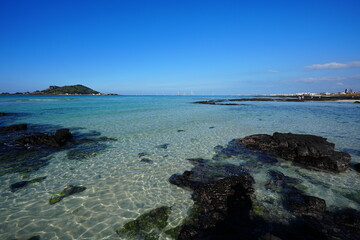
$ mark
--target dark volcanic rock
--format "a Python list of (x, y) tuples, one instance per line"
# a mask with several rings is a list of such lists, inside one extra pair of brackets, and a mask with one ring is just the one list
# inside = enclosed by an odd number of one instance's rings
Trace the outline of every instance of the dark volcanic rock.
[(266, 184), (266, 188), (280, 193), (282, 196), (282, 200), (283, 204), (289, 211), (298, 216), (310, 216), (321, 219), (326, 210), (326, 205), (325, 200), (312, 196), (308, 196), (296, 187), (296, 185), (301, 183), (301, 181), (297, 179), (289, 177), (285, 175), (279, 171), (270, 170), (268, 173), (270, 177), (270, 181)]
[(233, 165), (210, 166), (201, 164), (196, 166), (190, 171), (186, 171), (181, 175), (174, 175), (168, 180), (173, 184), (183, 187), (193, 189), (192, 199), (196, 202), (188, 217), (183, 224), (178, 230), (177, 239), (233, 239), (226, 237), (229, 235), (233, 237), (238, 236), (239, 230), (245, 239), (252, 239), (248, 237), (253, 236), (253, 231), (256, 231), (256, 227), (249, 227), (250, 221), (249, 213), (252, 207), (252, 203), (250, 198), (254, 191), (253, 186), (254, 180), (243, 168)]
[(292, 212), (296, 215), (303, 216), (311, 216), (316, 218), (321, 219), (326, 210), (326, 205), (325, 200), (312, 196), (310, 196), (303, 194), (299, 192), (293, 192), (295, 193), (290, 193), (286, 194), (285, 201), (285, 206), (287, 206), (291, 212)]
[(70, 133), (69, 129), (60, 129), (56, 131), (55, 135), (50, 135), (43, 133), (38, 133), (34, 135), (21, 138), (16, 141), (18, 143), (24, 145), (36, 146), (43, 145), (49, 146), (54, 148), (58, 148), (62, 146), (66, 143), (72, 138), (72, 134)]
[(8, 113), (0, 112), (0, 116), (7, 116), (11, 114)]
[(240, 166), (232, 165), (233, 164), (216, 165), (202, 164), (198, 164), (190, 171), (186, 171), (182, 174), (174, 174), (169, 178), (169, 182), (180, 187), (193, 189), (197, 186), (202, 184), (216, 181), (227, 177), (243, 175), (244, 174), (248, 174), (247, 170), (246, 170)]
[(118, 229), (116, 231), (117, 234), (122, 237), (126, 237), (132, 239), (142, 239), (149, 240), (153, 239), (154, 240), (159, 238), (160, 233), (167, 225), (167, 221), (171, 212), (171, 208), (166, 206), (161, 207), (157, 208), (150, 211), (141, 215), (136, 219), (132, 221), (128, 222)]
[(253, 187), (254, 180), (245, 170), (238, 166), (230, 165), (212, 165), (208, 162), (196, 161), (195, 167), (190, 171), (186, 171), (181, 175), (174, 175), (168, 180), (173, 184), (193, 190), (192, 198), (195, 202), (193, 208), (181, 225), (167, 231), (172, 237), (179, 240), (228, 239), (269, 239), (278, 240), (283, 239), (310, 240), (319, 240), (360, 239), (360, 212), (353, 209), (347, 209), (336, 212), (327, 212), (325, 201), (319, 198), (307, 195), (295, 187), (302, 182), (297, 179), (289, 177), (278, 171), (270, 170), (268, 174), (270, 178), (270, 190), (274, 189), (281, 194), (284, 207), (294, 214), (294, 218), (285, 223), (279, 223), (268, 218), (264, 218), (256, 212), (257, 205)]
[(344, 171), (348, 168), (351, 157), (348, 153), (334, 151), (334, 144), (327, 141), (326, 138), (312, 135), (306, 135), (287, 133), (275, 133), (272, 135), (260, 134), (248, 136), (244, 138), (234, 140), (233, 142), (238, 145), (244, 146), (250, 149), (263, 151), (274, 155), (303, 165), (336, 172)]
[(27, 185), (39, 182), (41, 182), (47, 178), (46, 175), (45, 177), (41, 177), (37, 178), (27, 181), (21, 181), (10, 185), (10, 189), (13, 191), (15, 191), (20, 188), (27, 186)]
[(60, 201), (64, 198), (73, 194), (78, 193), (79, 193), (86, 190), (86, 187), (82, 186), (77, 186), (69, 185), (59, 193), (57, 194), (53, 194), (49, 201), (49, 204), (54, 204)]
[(19, 131), (26, 130), (27, 128), (27, 124), (14, 124), (16, 125), (12, 125), (5, 127), (0, 127), (0, 131)]
[(139, 161), (146, 163), (153, 163), (154, 161), (148, 158), (143, 158)]
[(348, 208), (333, 212), (327, 212), (323, 217), (323, 219), (319, 219), (311, 217), (305, 217), (302, 223), (303, 228), (301, 230), (311, 233), (312, 236), (316, 236), (317, 237), (312, 239), (329, 239), (334, 240), (343, 239), (360, 240), (360, 212), (353, 209)]

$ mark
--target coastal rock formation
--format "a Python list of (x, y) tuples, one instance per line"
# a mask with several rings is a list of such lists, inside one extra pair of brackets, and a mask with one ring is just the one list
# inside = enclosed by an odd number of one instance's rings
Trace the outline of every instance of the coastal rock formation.
[(326, 211), (326, 204), (323, 199), (308, 195), (297, 188), (301, 185), (302, 181), (285, 175), (279, 171), (270, 170), (268, 174), (270, 178), (265, 188), (278, 192), (281, 196), (281, 201), (286, 210), (293, 214), (294, 218), (286, 223), (279, 223), (277, 218), (282, 217), (275, 215), (264, 217), (269, 212), (264, 212), (257, 204), (254, 194), (254, 181), (250, 174), (239, 166), (229, 165), (212, 165), (206, 160), (198, 158), (190, 159), (196, 166), (190, 171), (186, 171), (182, 174), (176, 174), (170, 177), (170, 183), (193, 191), (192, 198), (195, 203), (187, 217), (180, 226), (170, 229), (165, 232), (177, 240), (218, 239), (252, 239), (256, 240), (263, 239), (297, 239), (301, 240), (316, 239), (359, 239), (360, 229), (360, 212), (353, 209), (346, 209), (335, 212)]
[(178, 239), (217, 239), (221, 237), (225, 240), (227, 235), (234, 236), (240, 231), (243, 235), (244, 239), (250, 239), (257, 226), (248, 227), (253, 223), (250, 219), (249, 213), (252, 207), (251, 196), (254, 191), (253, 186), (254, 180), (247, 171), (240, 167), (230, 164), (218, 166), (207, 165), (202, 159), (190, 159), (193, 163), (198, 164), (190, 171), (186, 171), (182, 174), (176, 174), (170, 177), (169, 181), (173, 184), (193, 191), (192, 199), (196, 202), (187, 219), (185, 219), (182, 225), (169, 231), (172, 235)]
[(123, 226), (116, 230), (116, 232), (119, 236), (126, 237), (132, 239), (144, 239), (149, 240), (154, 239), (158, 239), (160, 233), (167, 225), (167, 221), (171, 212), (171, 208), (166, 206), (160, 207), (143, 214), (136, 219), (125, 224)]
[(327, 141), (326, 138), (312, 135), (307, 135), (287, 133), (277, 133), (277, 132), (272, 135), (260, 134), (248, 136), (240, 139), (235, 139), (231, 142), (235, 145), (243, 146), (253, 150), (259, 150), (287, 160), (290, 160), (296, 163), (303, 165), (336, 172), (345, 171), (349, 166), (351, 157), (348, 153), (340, 152), (334, 150), (335, 145)]
[(0, 127), (0, 131), (19, 131), (26, 130), (28, 126), (26, 125), (28, 124), (14, 124), (16, 125), (12, 125), (5, 127)]
[(79, 193), (86, 190), (86, 187), (82, 186), (77, 186), (69, 185), (59, 193), (57, 194), (53, 194), (51, 198), (49, 200), (49, 204), (53, 205), (54, 204), (60, 201), (64, 198), (68, 196), (72, 195), (76, 193)]
[(17, 182), (13, 184), (10, 185), (11, 192), (12, 190), (13, 192), (28, 185), (39, 182), (41, 182), (47, 178), (47, 176), (42, 177), (37, 178), (27, 181), (23, 181)]
[(16, 142), (23, 145), (28, 145), (33, 146), (44, 145), (49, 146), (54, 148), (58, 148), (62, 146), (68, 142), (72, 137), (72, 135), (69, 130), (70, 129), (58, 129), (54, 135), (50, 135), (43, 133), (38, 133), (34, 135), (30, 136), (28, 136), (18, 139)]

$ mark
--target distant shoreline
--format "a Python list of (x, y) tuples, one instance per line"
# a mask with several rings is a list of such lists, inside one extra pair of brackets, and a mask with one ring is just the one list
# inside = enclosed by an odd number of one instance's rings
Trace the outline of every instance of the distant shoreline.
[(309, 101), (318, 102), (328, 102), (332, 101), (336, 102), (360, 102), (360, 94), (347, 94), (345, 95), (280, 95), (282, 96), (276, 95), (263, 95), (259, 96), (258, 94), (256, 98), (241, 98), (213, 100), (198, 101), (193, 103), (201, 104), (220, 105), (240, 105), (236, 102), (256, 101), (257, 102), (269, 102), (273, 101), (278, 102), (311, 102)]

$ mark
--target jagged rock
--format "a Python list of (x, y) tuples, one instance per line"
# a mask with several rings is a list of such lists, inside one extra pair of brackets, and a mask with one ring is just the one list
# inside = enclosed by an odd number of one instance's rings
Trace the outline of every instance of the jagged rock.
[(26, 130), (27, 128), (27, 124), (14, 124), (16, 125), (12, 125), (5, 127), (0, 127), (0, 131), (19, 131)]
[(78, 185), (78, 186), (69, 185), (63, 190), (59, 193), (57, 194), (53, 194), (51, 198), (49, 200), (49, 204), (54, 204), (60, 201), (64, 198), (73, 194), (81, 192), (86, 190), (86, 187)]
[(191, 171), (186, 171), (182, 174), (174, 174), (169, 178), (169, 182), (180, 187), (193, 189), (198, 185), (211, 182), (222, 179), (226, 177), (237, 176), (244, 174), (248, 174), (246, 170), (240, 166), (229, 164), (219, 165), (199, 164), (194, 167)]
[(311, 167), (337, 172), (345, 171), (349, 166), (351, 156), (347, 153), (334, 151), (334, 144), (327, 141), (326, 138), (312, 135), (307, 135), (287, 133), (277, 133), (277, 132), (272, 135), (260, 134), (248, 136), (244, 138), (232, 140), (234, 144), (244, 146), (253, 150), (259, 150), (296, 163)]
[(347, 208), (334, 212), (327, 212), (323, 217), (323, 219), (319, 219), (309, 216), (305, 217), (302, 223), (303, 227), (301, 230), (312, 234), (310, 235), (314, 237), (313, 239), (327, 239), (334, 240), (343, 239), (360, 240), (360, 213), (358, 210)]
[(72, 137), (72, 135), (69, 130), (70, 129), (58, 129), (54, 135), (50, 135), (43, 133), (38, 133), (34, 135), (21, 138), (15, 141), (18, 143), (24, 145), (36, 146), (40, 145), (44, 145), (49, 146), (54, 148), (58, 148), (62, 146), (68, 142)]
[[(204, 164), (198, 164), (190, 171), (185, 171), (182, 175), (178, 174), (171, 176), (169, 180), (171, 183), (184, 188), (189, 188), (193, 190), (192, 198), (196, 202), (188, 217), (184, 221), (182, 225), (175, 229), (171, 229), (170, 233), (178, 239), (219, 239), (214, 236), (225, 238), (228, 230), (236, 235), (238, 229), (244, 230), (242, 233), (246, 232), (247, 236), (251, 236), (250, 232), (257, 228), (248, 228), (247, 223), (250, 223), (249, 213), (252, 207), (252, 203), (250, 198), (254, 191), (253, 186), (254, 180), (247, 171), (240, 167), (229, 164), (217, 166), (213, 166)], [(240, 222), (245, 223), (239, 229)]]
[(166, 206), (160, 207), (143, 214), (136, 219), (125, 224), (115, 231), (120, 236), (126, 237), (132, 239), (144, 239), (148, 240), (153, 239), (158, 239), (160, 233), (167, 225), (167, 221), (171, 212), (171, 208)]
[(326, 205), (325, 200), (313, 196), (309, 196), (301, 193), (299, 191), (295, 192), (286, 194), (285, 200), (285, 204), (290, 210), (292, 212), (296, 215), (303, 216), (312, 216), (316, 218), (321, 219), (323, 216), (326, 210)]
[(27, 185), (39, 182), (41, 182), (47, 178), (47, 176), (43, 176), (45, 177), (41, 177), (33, 179), (29, 181), (21, 181), (10, 185), (10, 189), (13, 191), (15, 191), (20, 188), (27, 186)]

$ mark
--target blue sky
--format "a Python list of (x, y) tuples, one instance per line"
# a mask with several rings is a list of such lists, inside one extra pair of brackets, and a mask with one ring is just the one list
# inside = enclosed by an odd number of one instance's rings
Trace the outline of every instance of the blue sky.
[(137, 94), (174, 94), (178, 93), (211, 94), (254, 94), (316, 92), (335, 92), (350, 88), (360, 91), (360, 0), (262, 1), (247, 1), (145, 0), (105, 0), (101, 1), (83, 0), (42, 1), (34, 0), (0, 0), (0, 92), (32, 91), (44, 89), (51, 85), (61, 85), (83, 84), (104, 93)]

